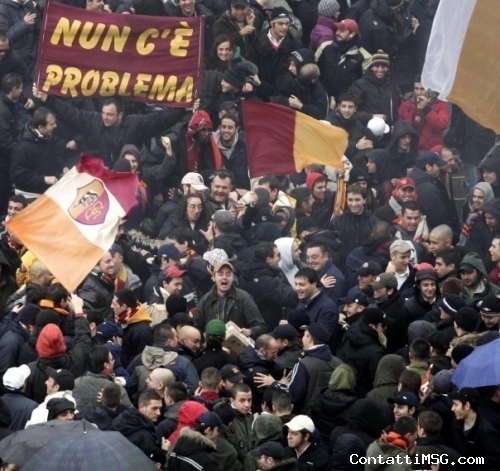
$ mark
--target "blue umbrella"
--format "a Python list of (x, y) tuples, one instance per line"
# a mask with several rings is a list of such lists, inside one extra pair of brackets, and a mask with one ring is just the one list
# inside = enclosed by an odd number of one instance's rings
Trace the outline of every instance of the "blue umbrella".
[(452, 377), (452, 381), (458, 388), (471, 387), (495, 386), (500, 385), (500, 339), (475, 348), (473, 352), (463, 360), (459, 364)]
[(61, 439), (57, 439), (33, 455), (22, 468), (23, 471), (69, 471), (152, 471), (156, 470), (154, 463), (137, 447), (128, 440), (119, 432), (101, 431), (89, 433), (73, 433)]

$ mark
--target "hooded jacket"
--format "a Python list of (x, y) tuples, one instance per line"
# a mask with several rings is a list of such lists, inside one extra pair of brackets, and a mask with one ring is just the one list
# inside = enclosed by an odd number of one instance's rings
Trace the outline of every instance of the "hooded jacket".
[(415, 167), (409, 176), (415, 181), (419, 205), (422, 211), (427, 217), (428, 228), (431, 230), (437, 226), (443, 224), (449, 225), (455, 233), (460, 229), (454, 203), (450, 198), (444, 185), (436, 178), (428, 174), (425, 170)]
[[(88, 371), (83, 375), (75, 379), (75, 386), (73, 392), (73, 396), (77, 406), (81, 410), (98, 405), (97, 404), (97, 395), (106, 385), (113, 381), (113, 378), (103, 373), (97, 374)], [(125, 389), (120, 384), (121, 400), (122, 405), (126, 407), (131, 407), (132, 404)]]
[(392, 398), (395, 396), (398, 390), (399, 378), (402, 372), (406, 370), (406, 365), (403, 358), (399, 355), (393, 354), (388, 354), (383, 357), (378, 364), (373, 385), (374, 387), (366, 396), (366, 398), (382, 404), (387, 404), (387, 399)]
[(286, 277), (291, 287), (293, 287), (295, 282), (295, 275), (299, 269), (298, 264), (293, 261), (292, 246), (295, 241), (295, 239), (291, 237), (282, 237), (273, 241), (277, 247), (280, 251), (281, 257), (279, 264), (281, 270)]
[[(407, 176), (407, 170), (414, 167), (415, 161), (418, 155), (419, 141), (418, 135), (412, 126), (408, 122), (399, 120), (394, 124), (391, 139), (387, 147), (390, 154), (389, 164), (391, 168), (391, 173), (390, 178), (401, 178)], [(412, 138), (409, 151), (407, 152), (400, 152), (398, 148), (399, 139), (406, 135), (410, 135)]]
[(15, 318), (10, 316), (6, 317), (2, 323), (2, 329), (5, 332), (0, 337), (0, 374), (2, 377), (8, 368), (17, 366), (22, 363), (18, 363), (18, 358), (24, 343), (28, 341), (29, 335), (26, 329), (20, 324), (16, 314)]
[(484, 170), (493, 171), (497, 176), (497, 182), (492, 186), (495, 198), (500, 198), (500, 183), (498, 180), (500, 177), (500, 157), (497, 152), (493, 155), (490, 155), (480, 162), (478, 169), (480, 173)]
[(119, 432), (140, 449), (151, 459), (156, 462), (165, 463), (165, 454), (156, 441), (155, 426), (153, 422), (136, 409), (132, 407), (126, 410), (113, 420), (111, 427), (115, 431)]
[(173, 351), (165, 351), (161, 348), (150, 346), (146, 346), (141, 354), (142, 364), (133, 368), (132, 376), (133, 378), (133, 383), (138, 385), (138, 391), (142, 391), (147, 385), (146, 381), (151, 371), (157, 368), (159, 368), (174, 361), (178, 358), (178, 353)]
[(178, 424), (176, 429), (167, 439), (174, 445), (179, 437), (182, 430), (186, 427), (194, 429), (196, 425), (196, 419), (202, 414), (209, 411), (206, 407), (200, 403), (196, 401), (190, 401), (190, 400), (183, 403), (179, 409), (178, 418)]
[(360, 438), (353, 434), (346, 433), (337, 439), (333, 448), (332, 457), (332, 463), (330, 471), (364, 471), (364, 465), (360, 464), (357, 465), (353, 464), (353, 455), (357, 455), (360, 457), (365, 455), (366, 450), (364, 445)]
[(273, 330), (279, 323), (283, 316), (283, 308), (292, 308), (296, 306), (298, 302), (298, 297), (296, 292), (284, 277), (280, 269), (272, 267), (264, 261), (254, 258), (245, 267), (239, 279), (239, 287), (249, 293), (253, 298), (262, 315), (266, 322), (269, 331)]
[[(409, 458), (408, 444), (405, 438), (393, 432), (389, 432), (386, 437), (371, 444), (368, 448), (366, 456), (372, 459), (369, 463), (365, 465), (365, 471), (371, 471), (383, 470), (386, 471), (411, 471), (414, 469)], [(394, 464), (385, 464), (389, 457), (394, 459)], [(374, 461), (372, 458), (376, 457)], [(382, 459), (378, 457), (383, 457)]]
[(356, 387), (355, 389), (360, 397), (364, 397), (373, 387), (378, 364), (381, 359), (384, 355), (384, 350), (379, 340), (378, 332), (363, 322), (359, 322), (350, 328), (344, 336), (341, 344), (337, 350), (337, 355), (341, 360), (354, 368), (357, 374)]
[(471, 300), (475, 302), (483, 299), (487, 296), (491, 294), (495, 295), (500, 294), (500, 287), (492, 284), (488, 282), (488, 274), (485, 267), (483, 262), (480, 257), (477, 253), (472, 252), (465, 255), (461, 261), (460, 268), (461, 268), (465, 265), (469, 265), (476, 269), (480, 273), (482, 282), (485, 286), (485, 290), (471, 294), (465, 285), (461, 295), (467, 300)]
[(214, 443), (202, 434), (185, 426), (181, 431), (178, 439), (174, 446), (171, 450), (168, 459), (168, 469), (172, 471), (219, 471), (220, 469), (216, 461), (214, 454), (216, 447)]
[(358, 400), (358, 396), (353, 392), (356, 382), (356, 371), (346, 364), (341, 364), (332, 373), (328, 387), (322, 390), (316, 399), (311, 412), (311, 417), (320, 433), (325, 446), (329, 446), (330, 434), (337, 427), (346, 425), (349, 411), (353, 404)]

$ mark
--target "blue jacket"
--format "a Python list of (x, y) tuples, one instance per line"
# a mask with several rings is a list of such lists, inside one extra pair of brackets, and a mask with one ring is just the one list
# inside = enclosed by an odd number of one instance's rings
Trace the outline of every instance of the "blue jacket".
[(310, 300), (300, 300), (297, 309), (305, 310), (308, 315), (310, 323), (318, 323), (324, 326), (328, 331), (330, 335), (330, 339), (333, 338), (338, 324), (338, 308), (335, 302), (324, 292), (321, 291), (315, 297)]
[(331, 288), (323, 288), (323, 291), (327, 293), (330, 298), (337, 304), (339, 299), (347, 294), (348, 287), (344, 276), (337, 266), (330, 261), (326, 265), (322, 270), (318, 272), (318, 277), (321, 279), (325, 274), (329, 276), (334, 276), (336, 280), (335, 286)]
[(12, 319), (7, 316), (2, 324), (2, 328), (5, 328), (5, 333), (0, 338), (0, 375), (2, 375), (6, 372), (8, 368), (18, 366), (18, 358), (21, 348), (26, 341), (28, 341), (29, 336), (27, 331), (20, 325), (17, 319)]

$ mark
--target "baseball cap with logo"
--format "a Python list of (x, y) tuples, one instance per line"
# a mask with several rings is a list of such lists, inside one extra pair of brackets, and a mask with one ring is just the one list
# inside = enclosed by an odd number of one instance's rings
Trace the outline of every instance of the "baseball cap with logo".
[(378, 275), (382, 273), (382, 268), (380, 264), (376, 262), (370, 261), (363, 263), (357, 272), (357, 276), (361, 276)]
[(367, 325), (371, 324), (375, 325), (380, 323), (387, 326), (393, 324), (394, 320), (388, 317), (384, 311), (379, 308), (368, 308), (362, 312), (362, 321)]
[(416, 187), (415, 181), (411, 178), (407, 177), (403, 178), (401, 178), (396, 186), (396, 190), (398, 190), (406, 188), (411, 188), (415, 189)]
[(387, 288), (391, 288), (396, 289), (398, 284), (397, 281), (396, 277), (391, 273), (383, 273), (379, 275), (375, 278), (375, 279), (371, 284), (371, 285), (374, 289)]
[(189, 185), (193, 187), (195, 190), (200, 191), (207, 190), (208, 188), (209, 187), (205, 186), (203, 177), (199, 174), (194, 172), (190, 172), (186, 174), (185, 174), (181, 181), (181, 184)]
[(418, 407), (419, 401), (417, 397), (413, 392), (409, 391), (401, 391), (393, 398), (395, 399), (389, 398), (387, 403), (391, 404), (406, 405), (410, 407)]
[(488, 295), (483, 301), (480, 308), (480, 312), (482, 316), (500, 316), (500, 298), (494, 295)]
[(364, 306), (368, 306), (369, 302), (368, 298), (364, 292), (358, 289), (359, 290), (350, 290), (346, 297), (340, 298), (339, 301), (344, 304), (349, 304), (356, 303)]
[(243, 380), (245, 378), (244, 377), (241, 373), (241, 372), (237, 366), (230, 364), (226, 365), (220, 369), (221, 377), (222, 380), (228, 380), (232, 383), (237, 383)]

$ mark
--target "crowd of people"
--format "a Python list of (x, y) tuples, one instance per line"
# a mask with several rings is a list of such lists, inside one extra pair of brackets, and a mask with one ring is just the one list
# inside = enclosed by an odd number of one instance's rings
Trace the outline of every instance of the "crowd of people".
[[(44, 2), (0, 0), (0, 212), (5, 226), (0, 236), (0, 439), (50, 420), (87, 420), (105, 431), (118, 431), (146, 454), (158, 469), (244, 471), (436, 470), (459, 469), (497, 470), (500, 462), (500, 386), (494, 378), (488, 386), (456, 388), (453, 372), (476, 348), (500, 338), (500, 151), (495, 146), (495, 133), (473, 121), (456, 106), (443, 102), (419, 80), (438, 0), (166, 0), (71, 0), (71, 6), (116, 14), (204, 18), (204, 64), (201, 89), (192, 109), (160, 108), (115, 97), (60, 99), (32, 86)], [(137, 203), (121, 226), (115, 241), (76, 290), (71, 294), (5, 224), (52, 186), (78, 161), (80, 152), (100, 158), (110, 170), (138, 174)], [(241, 106), (244, 99), (284, 105), (347, 131), (346, 169), (312, 164), (296, 174), (250, 178)], [(463, 208), (457, 211), (452, 176), (462, 166), (467, 194)], [(16, 470), (23, 464), (4, 460), (0, 470)]]

